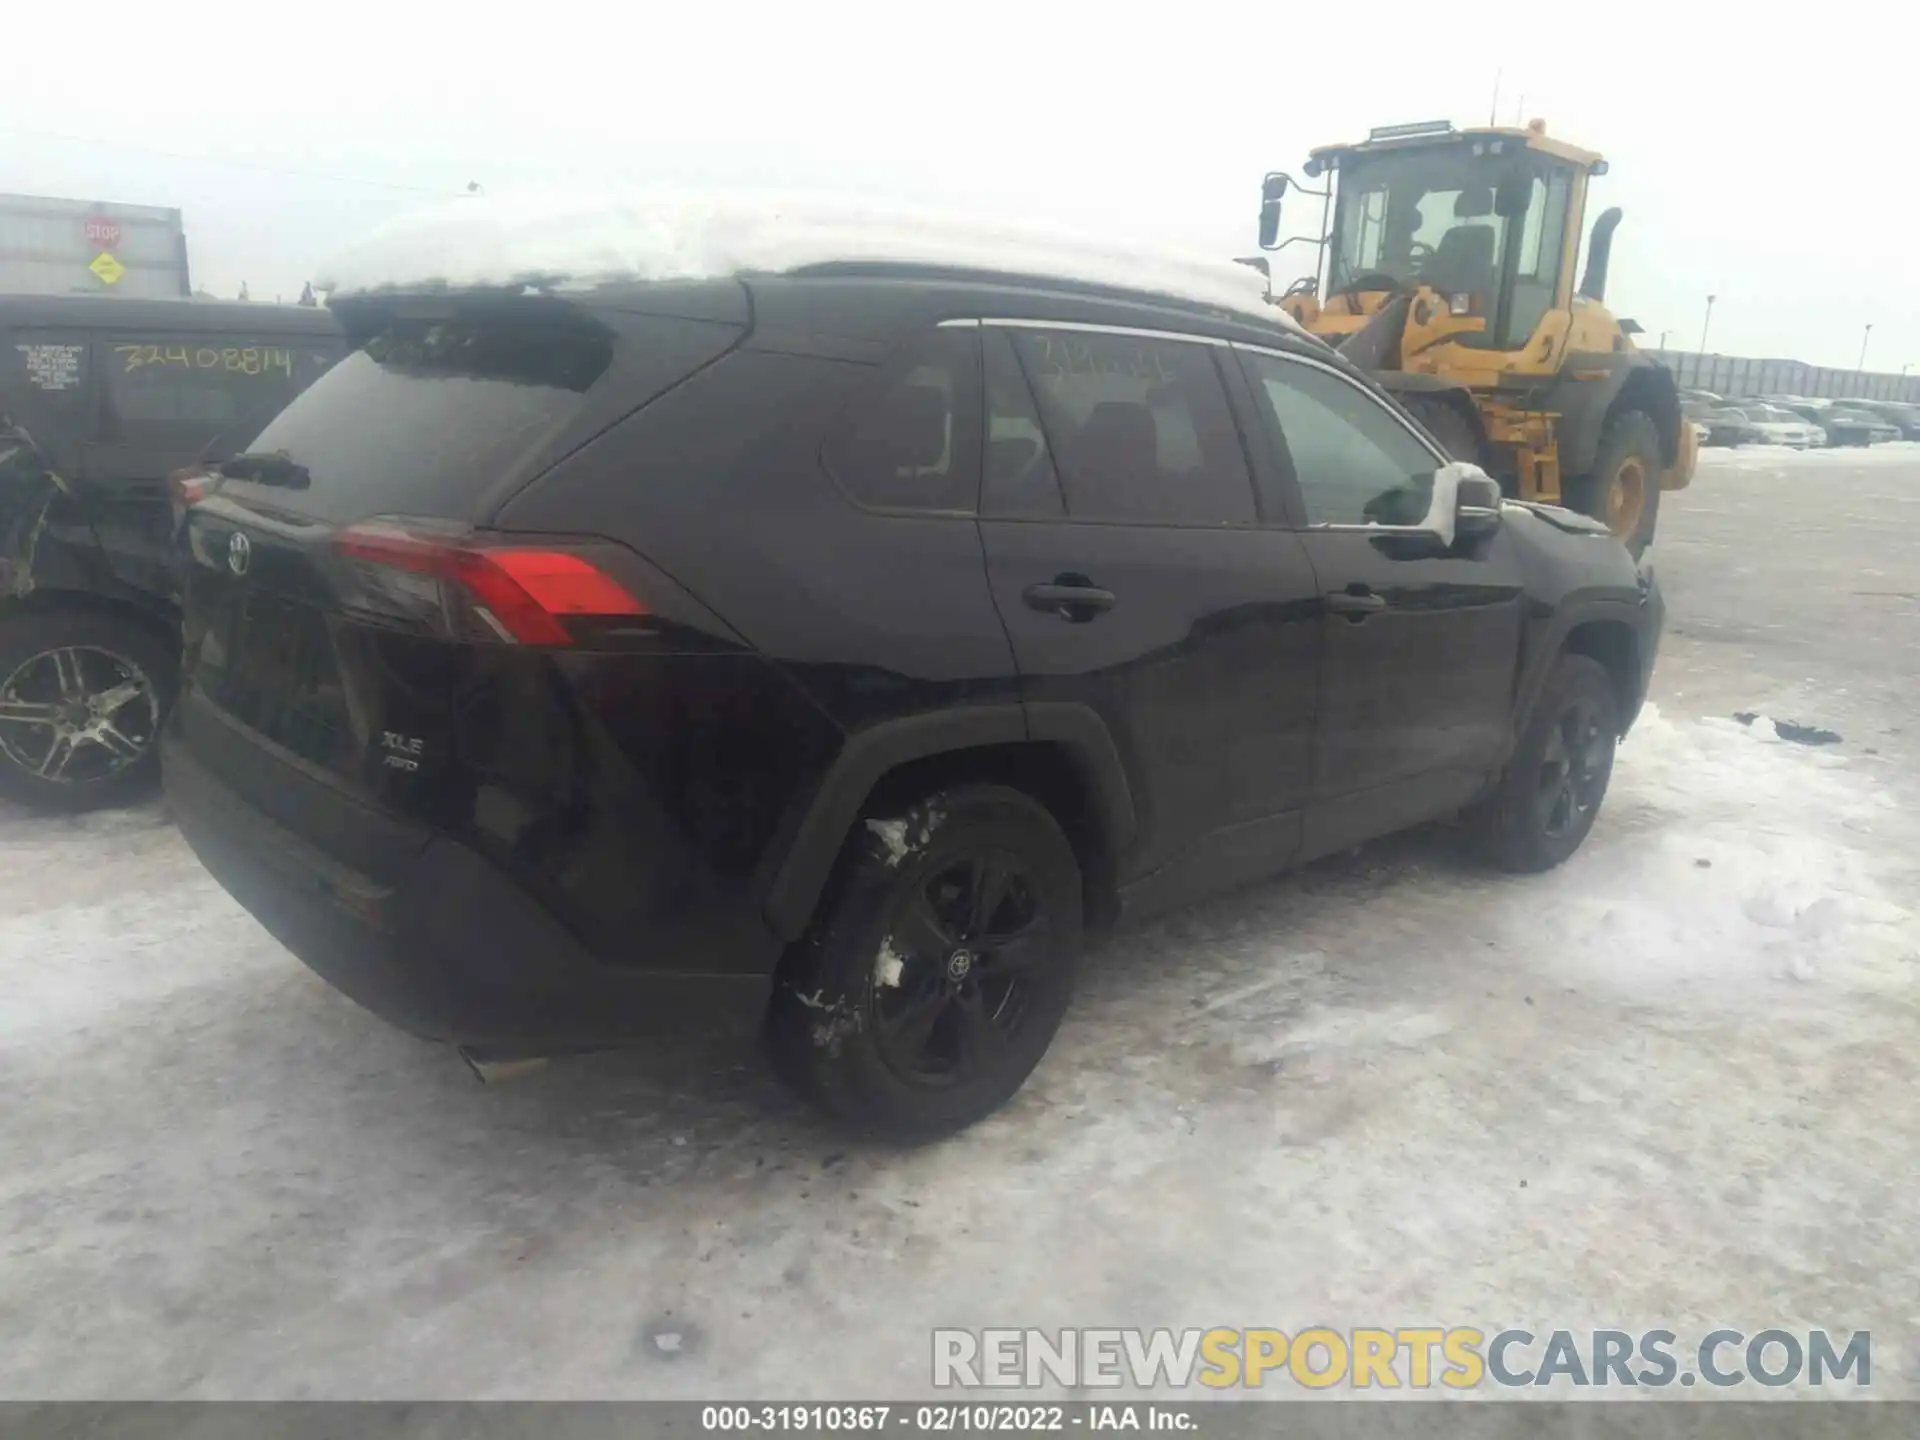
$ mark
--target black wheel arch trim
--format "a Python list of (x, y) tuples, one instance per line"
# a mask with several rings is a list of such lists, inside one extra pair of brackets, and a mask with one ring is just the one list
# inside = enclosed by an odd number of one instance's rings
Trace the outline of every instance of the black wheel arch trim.
[(1647, 634), (1654, 621), (1642, 603), (1622, 597), (1598, 595), (1567, 602), (1558, 607), (1524, 658), (1515, 699), (1514, 723), (1508, 752), (1517, 747), (1533, 718), (1533, 713), (1548, 678), (1574, 632), (1582, 626), (1596, 622), (1621, 625), (1633, 637), (1636, 693), (1629, 715), (1623, 718), (1623, 725), (1630, 723), (1644, 699), (1649, 676), (1649, 662), (1656, 638)]
[(1026, 704), (982, 705), (886, 720), (851, 735), (821, 781), (760, 886), (763, 912), (778, 937), (791, 943), (805, 932), (850, 830), (877, 784), (902, 764), (967, 750), (1037, 740), (1062, 744), (1077, 760), (1112, 851), (1119, 853), (1130, 843), (1137, 822), (1131, 791), (1115, 745), (1101, 717), (1087, 706), (1065, 702), (1035, 702)]
[[(1663, 465), (1671, 465), (1677, 459), (1681, 418), (1677, 387), (1669, 370), (1636, 351), (1568, 354), (1558, 376), (1535, 397), (1538, 408), (1559, 414), (1556, 430), (1562, 477), (1580, 477), (1589, 473), (1596, 461), (1605, 426), (1630, 384), (1636, 391), (1636, 401), (1628, 407), (1645, 410), (1654, 423), (1660, 438)], [(1572, 377), (1574, 371), (1606, 370), (1605, 379), (1579, 380)]]

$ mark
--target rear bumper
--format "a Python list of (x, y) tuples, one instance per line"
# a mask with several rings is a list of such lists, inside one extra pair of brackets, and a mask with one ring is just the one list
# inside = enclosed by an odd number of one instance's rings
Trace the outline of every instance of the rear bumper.
[(498, 1053), (537, 1054), (612, 1045), (695, 1027), (744, 1029), (758, 1022), (770, 992), (771, 976), (639, 970), (603, 964), (505, 874), (472, 849), (422, 830), (418, 850), (381, 880), (353, 871), (249, 804), (195, 758), (174, 727), (162, 742), (162, 762), (169, 808), (189, 844), (215, 879), (301, 961), (351, 999), (396, 1026), (423, 1038), (485, 1048)]

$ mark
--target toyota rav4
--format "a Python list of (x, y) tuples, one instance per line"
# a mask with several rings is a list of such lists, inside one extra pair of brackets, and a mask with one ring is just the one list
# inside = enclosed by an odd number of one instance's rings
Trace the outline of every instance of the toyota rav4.
[(502, 1057), (624, 1043), (709, 1013), (755, 1016), (782, 1071), (855, 1127), (898, 1137), (947, 1133), (1006, 1102), (1044, 1054), (1068, 1004), (1084, 934), (1455, 813), (1497, 864), (1535, 871), (1566, 860), (1595, 823), (1619, 740), (1643, 702), (1663, 616), (1652, 574), (1593, 521), (1507, 501), (1480, 471), (1456, 464), (1373, 383), (1222, 274), (1202, 285), (1144, 266), (1139, 280), (1060, 248), (975, 249), (924, 228), (842, 253), (803, 245), (687, 278), (503, 273), (469, 285), (403, 275), (333, 301), (357, 348), (287, 409), (187, 515), (184, 686), (163, 747), (173, 813), (209, 870), (292, 951), (351, 998), (413, 1033)]

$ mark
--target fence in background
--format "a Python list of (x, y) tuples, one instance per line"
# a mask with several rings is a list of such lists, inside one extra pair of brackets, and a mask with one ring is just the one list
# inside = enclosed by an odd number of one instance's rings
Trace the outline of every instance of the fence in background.
[(1644, 352), (1673, 371), (1679, 387), (1704, 390), (1730, 397), (1754, 397), (1770, 394), (1790, 394), (1819, 398), (1855, 398), (1920, 403), (1920, 375), (1901, 375), (1812, 366), (1794, 360), (1750, 358), (1667, 350), (1649, 350)]

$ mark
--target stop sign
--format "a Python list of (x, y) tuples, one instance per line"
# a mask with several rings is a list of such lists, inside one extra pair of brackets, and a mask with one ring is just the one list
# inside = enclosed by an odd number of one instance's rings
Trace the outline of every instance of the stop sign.
[(89, 243), (99, 250), (110, 250), (117, 246), (122, 237), (122, 228), (117, 222), (103, 216), (96, 216), (87, 219), (85, 223), (85, 235)]

